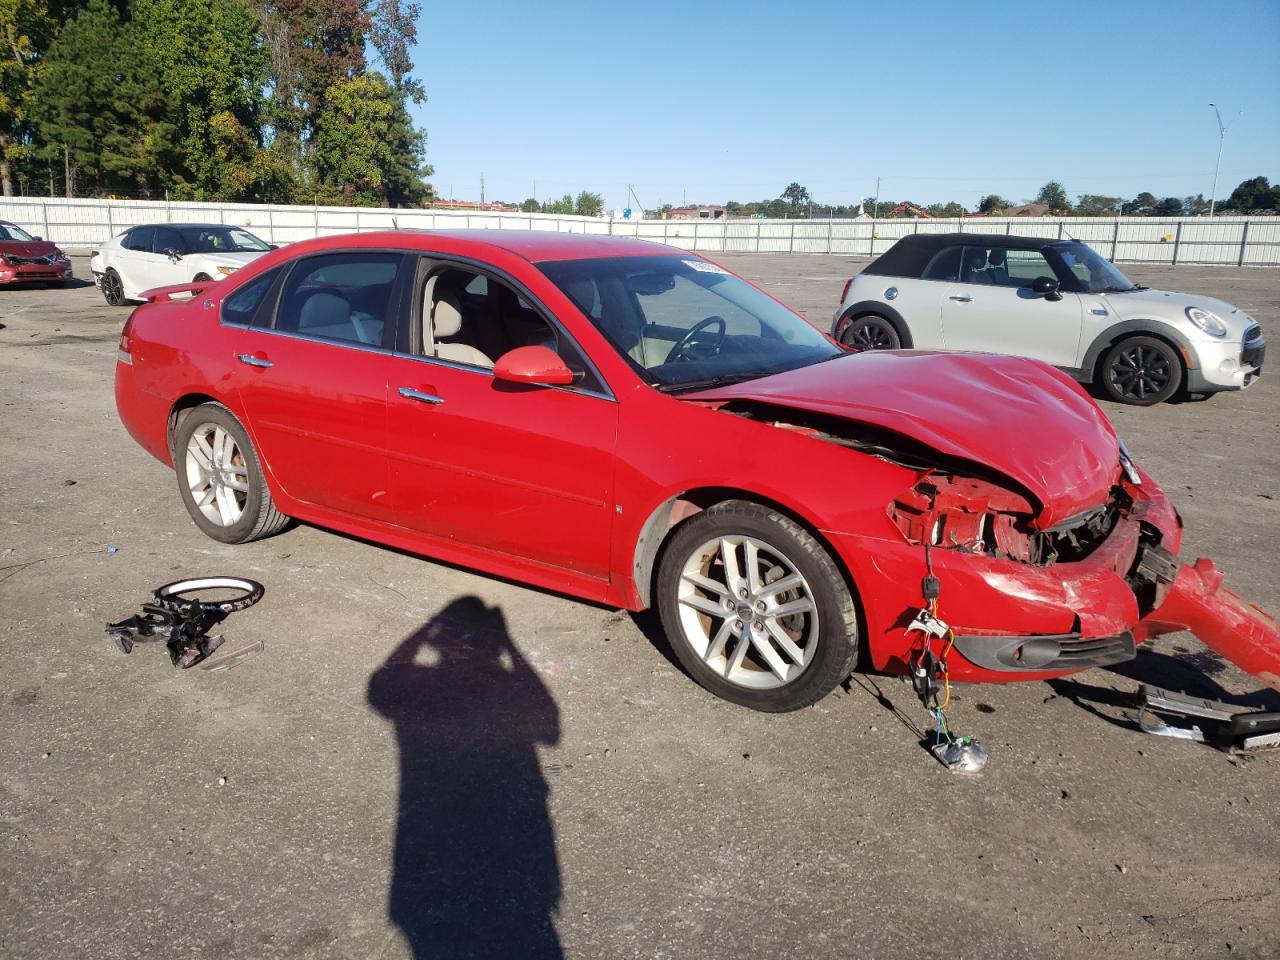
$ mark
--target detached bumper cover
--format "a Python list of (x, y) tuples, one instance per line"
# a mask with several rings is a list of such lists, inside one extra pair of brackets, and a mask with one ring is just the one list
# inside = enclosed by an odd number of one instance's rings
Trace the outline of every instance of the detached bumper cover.
[(1181, 630), (1189, 630), (1209, 647), (1273, 689), (1280, 691), (1280, 621), (1223, 586), (1223, 576), (1211, 559), (1200, 558), (1193, 565), (1183, 564), (1171, 581), (1159, 585), (1163, 593), (1160, 603), (1140, 624), (1144, 638)]

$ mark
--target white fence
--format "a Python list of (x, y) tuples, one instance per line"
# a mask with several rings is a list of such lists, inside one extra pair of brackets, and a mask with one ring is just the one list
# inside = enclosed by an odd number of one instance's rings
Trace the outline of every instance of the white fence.
[(287, 243), (322, 235), (385, 229), (530, 229), (635, 237), (705, 252), (794, 253), (872, 257), (884, 252), (900, 237), (914, 233), (952, 232), (1010, 234), (1080, 239), (1111, 260), (1163, 264), (1193, 263), (1247, 266), (1280, 266), (1280, 217), (1112, 218), (982, 218), (939, 220), (618, 220), (540, 214), (333, 207), (43, 198), (0, 198), (0, 218), (73, 249), (92, 247), (136, 224), (164, 222), (216, 222), (243, 225), (271, 243)]

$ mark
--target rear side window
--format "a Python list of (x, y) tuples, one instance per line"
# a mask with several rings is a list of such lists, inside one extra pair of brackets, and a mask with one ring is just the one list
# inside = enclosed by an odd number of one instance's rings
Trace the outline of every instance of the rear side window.
[(277, 330), (331, 340), (374, 346), (382, 346), (384, 330), (394, 327), (392, 299), (395, 282), (403, 256), (391, 253), (342, 253), (306, 258), (294, 266), (284, 286), (275, 325)]
[(155, 232), (154, 227), (139, 227), (127, 232), (122, 240), (122, 246), (126, 249), (135, 251), (150, 252), (152, 239)]
[(959, 272), (962, 248), (958, 246), (953, 246), (940, 251), (930, 262), (922, 275), (922, 279), (956, 281)]
[(185, 247), (181, 235), (175, 230), (165, 227), (157, 227), (154, 231), (151, 247), (152, 252), (164, 254), (172, 250), (180, 254), (185, 253)]
[(226, 297), (222, 305), (222, 321), (226, 323), (248, 325), (253, 324), (265, 297), (280, 273), (279, 267), (254, 278), (241, 286)]

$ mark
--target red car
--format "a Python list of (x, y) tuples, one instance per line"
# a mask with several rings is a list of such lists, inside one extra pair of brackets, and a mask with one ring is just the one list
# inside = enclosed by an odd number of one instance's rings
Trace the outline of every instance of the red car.
[(73, 269), (69, 258), (53, 243), (31, 235), (11, 222), (0, 220), (0, 286), (30, 282), (38, 282), (60, 284), (73, 279)]
[(901, 674), (946, 657), (952, 680), (1044, 679), (1133, 657), (1136, 644), (1155, 634), (1191, 627), (1206, 641), (1280, 684), (1275, 624), (1219, 587), (1212, 564), (1180, 565), (1181, 519), (1163, 491), (1129, 460), (1105, 415), (1075, 382), (1042, 362), (1003, 356), (902, 352), (848, 353), (786, 307), (728, 270), (688, 252), (637, 240), (529, 232), (389, 232), (317, 239), (270, 252), (217, 285), (188, 284), (148, 292), (122, 331), (115, 386), (119, 416), (140, 445), (177, 472), (181, 497), (196, 524), (212, 538), (236, 544), (275, 534), (292, 518), (635, 612), (656, 605), (674, 651), (696, 680), (726, 699), (765, 711), (790, 710), (815, 702), (848, 676), (855, 665)]

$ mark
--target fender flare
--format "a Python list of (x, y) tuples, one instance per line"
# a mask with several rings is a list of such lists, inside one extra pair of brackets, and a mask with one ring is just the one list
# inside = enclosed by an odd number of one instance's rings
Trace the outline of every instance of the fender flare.
[(1148, 335), (1168, 341), (1178, 350), (1187, 371), (1199, 369), (1198, 355), (1192, 342), (1183, 334), (1171, 326), (1158, 320), (1140, 318), (1123, 321), (1112, 325), (1096, 336), (1086, 352), (1080, 369), (1092, 380), (1098, 362), (1103, 353), (1120, 340), (1131, 336)]
[(832, 328), (832, 337), (838, 341), (851, 320), (857, 316), (873, 313), (886, 318), (894, 328), (904, 349), (913, 349), (913, 340), (909, 328), (901, 314), (893, 307), (881, 301), (871, 300), (864, 300), (852, 304), (844, 310)]

